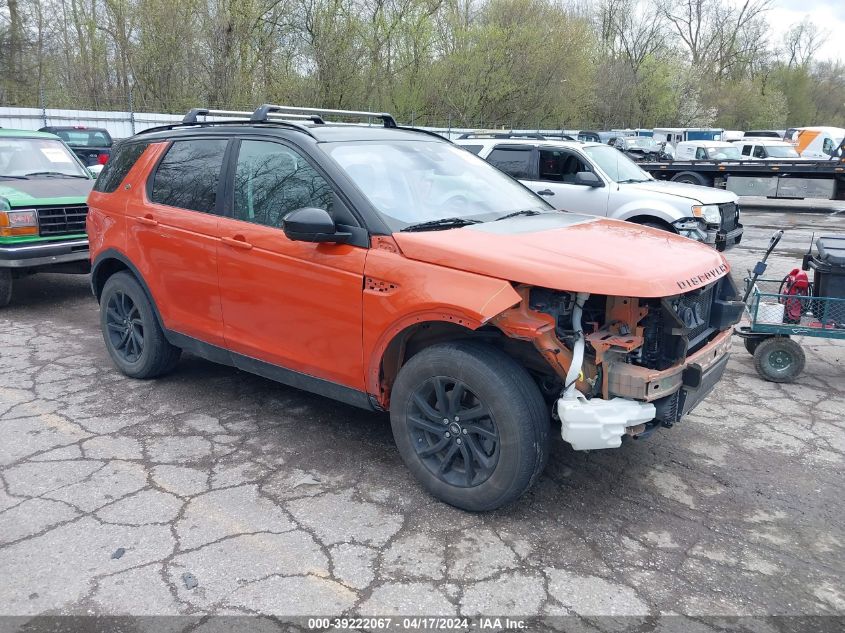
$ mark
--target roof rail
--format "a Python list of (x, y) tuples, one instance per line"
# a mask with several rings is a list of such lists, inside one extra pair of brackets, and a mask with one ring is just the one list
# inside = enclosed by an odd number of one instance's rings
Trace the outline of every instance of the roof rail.
[(394, 128), (398, 127), (396, 121), (392, 115), (388, 113), (330, 109), (264, 104), (256, 109), (251, 115), (251, 121), (256, 122), (266, 121), (271, 114), (283, 113), (287, 116), (301, 116), (305, 115), (305, 119), (315, 116), (320, 119), (319, 123), (324, 123), (320, 115), (335, 115), (342, 116), (380, 119), (383, 123), (384, 127), (390, 128)]
[[(200, 116), (240, 116), (249, 118), (253, 123), (259, 120), (253, 119), (254, 112), (250, 111), (240, 111), (218, 110), (203, 108), (193, 108), (183, 117), (182, 124), (195, 124), (200, 122), (196, 119)], [(324, 123), (321, 117), (316, 115), (294, 114), (284, 115), (284, 118), (295, 119), (309, 120), (315, 123)], [(266, 116), (259, 121), (266, 121)]]
[(481, 139), (485, 138), (504, 139), (523, 139), (544, 140), (547, 138), (540, 133), (524, 132), (503, 132), (491, 131), (487, 132), (483, 131), (477, 132), (470, 132), (462, 134), (457, 138), (462, 139)]

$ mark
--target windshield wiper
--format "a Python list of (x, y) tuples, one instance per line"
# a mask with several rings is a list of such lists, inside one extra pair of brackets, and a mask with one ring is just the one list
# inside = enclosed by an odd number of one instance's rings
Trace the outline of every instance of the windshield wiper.
[(625, 184), (638, 183), (649, 182), (650, 179), (641, 179), (629, 178), (631, 179), (620, 180), (616, 182), (619, 184)]
[(402, 232), (422, 231), (432, 229), (441, 229), (456, 228), (468, 225), (480, 223), (481, 221), (475, 219), (456, 217), (433, 220), (410, 225), (401, 229)]
[(24, 180), (29, 179), (25, 176), (19, 175), (14, 175), (0, 174), (0, 179), (22, 179)]
[(496, 218), (495, 221), (499, 221), (518, 216), (522, 215), (531, 216), (540, 214), (540, 211), (528, 209), (529, 210), (520, 210), (512, 212), (500, 217)]
[(72, 178), (81, 178), (88, 179), (88, 177), (83, 175), (75, 174), (68, 174), (63, 172), (49, 171), (42, 171), (38, 172), (31, 172), (26, 174), (26, 176), (58, 176)]

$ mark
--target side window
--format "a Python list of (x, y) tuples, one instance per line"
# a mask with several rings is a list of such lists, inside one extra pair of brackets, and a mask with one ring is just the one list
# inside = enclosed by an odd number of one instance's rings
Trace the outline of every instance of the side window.
[(742, 155), (746, 156), (750, 156), (751, 154), (752, 146), (750, 145), (743, 145), (742, 150)]
[(578, 172), (591, 171), (579, 157), (574, 154), (567, 151), (559, 150), (541, 150), (540, 155), (540, 174), (541, 180), (573, 184), (575, 181), (575, 177)]
[(696, 154), (695, 158), (698, 160), (703, 160), (707, 159), (707, 154), (705, 149), (700, 147), (696, 149)]
[(330, 185), (300, 154), (280, 143), (246, 140), (241, 143), (236, 169), (234, 193), (234, 217), (241, 220), (281, 228), (284, 217), (292, 211), (306, 207), (322, 208), (333, 214), (333, 197)]
[(128, 173), (149, 145), (148, 143), (133, 143), (119, 145), (114, 151), (98, 177), (93, 188), (96, 192), (109, 193), (116, 191)]
[(753, 156), (756, 158), (766, 158), (767, 156), (764, 146), (756, 146), (754, 147)]
[(832, 155), (834, 150), (833, 142), (831, 138), (825, 138), (823, 142), (822, 152), (827, 155)]
[(156, 170), (152, 186), (151, 197), (152, 202), (179, 208), (209, 213), (215, 213), (218, 185), (227, 141), (215, 139), (198, 139), (173, 142)]
[(488, 161), (499, 169), (515, 178), (522, 179), (527, 179), (531, 177), (531, 162), (532, 150), (528, 148), (508, 147), (495, 147), (487, 158)]
[(461, 147), (466, 150), (474, 154), (478, 155), (481, 150), (483, 147), (483, 145), (459, 145), (459, 147)]
[(552, 150), (541, 150), (540, 155), (540, 179), (546, 181), (559, 182), (563, 182), (563, 164), (567, 156), (563, 152)]

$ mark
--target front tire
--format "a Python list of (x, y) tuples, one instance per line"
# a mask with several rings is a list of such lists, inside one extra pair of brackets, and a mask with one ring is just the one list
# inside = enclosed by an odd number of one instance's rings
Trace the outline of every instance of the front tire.
[(760, 342), (754, 353), (754, 362), (755, 368), (759, 375), (766, 380), (778, 383), (786, 383), (793, 382), (803, 370), (805, 365), (805, 355), (803, 349), (794, 341), (785, 337), (773, 337)]
[(532, 485), (544, 468), (548, 457), (550, 421), (549, 412), (538, 387), (524, 368), (506, 354), (490, 346), (469, 341), (436, 344), (414, 355), (401, 369), (392, 390), (390, 411), (393, 434), (402, 459), (419, 482), (436, 498), (468, 511), (484, 511), (496, 509), (517, 499)]
[(13, 285), (11, 269), (7, 268), (0, 268), (0, 308), (7, 306), (11, 302)]
[(106, 281), (100, 299), (100, 314), (101, 328), (107, 349), (114, 363), (122, 373), (133, 378), (145, 379), (160, 376), (171, 370), (178, 361), (182, 350), (171, 345), (166, 339), (146, 293), (134, 277), (128, 272), (117, 272)]

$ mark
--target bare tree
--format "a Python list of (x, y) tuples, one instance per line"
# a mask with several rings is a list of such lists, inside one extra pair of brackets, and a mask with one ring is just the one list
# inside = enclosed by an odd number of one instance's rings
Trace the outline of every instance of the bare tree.
[(788, 67), (803, 66), (808, 66), (822, 45), (827, 41), (828, 35), (821, 30), (806, 16), (800, 23), (794, 25), (787, 33), (784, 38), (784, 53)]

